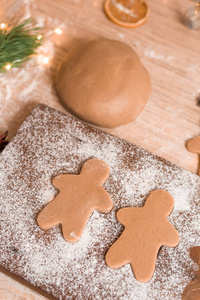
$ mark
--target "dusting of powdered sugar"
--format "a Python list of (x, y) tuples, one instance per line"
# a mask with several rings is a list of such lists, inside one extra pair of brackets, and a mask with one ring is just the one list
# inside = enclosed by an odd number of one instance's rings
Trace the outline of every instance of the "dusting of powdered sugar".
[(152, 58), (156, 60), (164, 61), (168, 63), (173, 63), (175, 58), (173, 57), (175, 56), (166, 56), (163, 54), (159, 53), (156, 51), (152, 49), (147, 48), (146, 50), (145, 48), (144, 55), (151, 58)]
[(117, 0), (112, 0), (112, 5), (113, 5), (121, 12), (129, 15), (134, 18), (137, 18), (138, 16), (138, 14), (134, 13), (134, 9), (131, 9), (116, 1)]
[[(151, 299), (165, 300), (180, 299), (184, 288), (192, 278), (192, 269), (193, 263), (189, 257), (188, 248), (200, 245), (199, 234), (199, 213), (200, 182), (199, 177), (181, 169), (132, 144), (98, 131), (70, 117), (44, 106), (38, 106), (23, 124), (15, 137), (1, 154), (0, 159), (0, 232), (1, 241), (0, 250), (0, 264), (16, 274), (60, 299), (122, 299), (126, 300)], [(116, 219), (116, 211), (122, 207), (131, 206), (143, 206), (147, 197), (151, 191), (156, 189), (162, 189), (168, 191), (174, 197), (175, 205), (173, 212), (168, 219), (178, 231), (180, 236), (180, 244), (175, 248), (169, 248), (163, 247), (159, 253), (153, 278), (146, 284), (138, 283), (134, 277), (129, 264), (115, 271), (107, 267), (104, 259), (106, 251), (121, 234), (123, 227)], [(36, 217), (43, 207), (56, 196), (58, 192), (51, 182), (53, 176), (62, 173), (69, 173), (78, 174), (83, 164), (92, 157), (100, 158), (110, 166), (110, 175), (104, 186), (113, 199), (114, 207), (110, 213), (106, 214), (95, 211), (88, 221), (82, 237), (76, 244), (67, 243), (63, 238), (60, 226), (45, 231), (40, 229), (36, 222)]]

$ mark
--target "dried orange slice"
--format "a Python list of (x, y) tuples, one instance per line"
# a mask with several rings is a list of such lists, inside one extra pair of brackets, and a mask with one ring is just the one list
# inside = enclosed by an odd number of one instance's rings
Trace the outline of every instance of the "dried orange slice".
[(147, 4), (146, 3), (139, 0), (106, 0), (104, 6), (105, 11), (108, 16), (112, 21), (121, 26), (126, 27), (132, 28), (137, 27), (141, 25), (147, 21), (149, 16), (150, 10)]

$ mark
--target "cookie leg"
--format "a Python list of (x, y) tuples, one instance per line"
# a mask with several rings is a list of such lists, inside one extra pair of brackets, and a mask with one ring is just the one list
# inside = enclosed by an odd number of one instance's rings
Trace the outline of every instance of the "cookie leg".
[(128, 263), (127, 259), (126, 258), (126, 252), (124, 248), (122, 242), (121, 244), (119, 239), (118, 241), (113, 244), (106, 254), (105, 259), (107, 265), (111, 268), (116, 269), (123, 266)]
[(56, 204), (54, 200), (51, 203), (45, 207), (39, 214), (37, 218), (37, 222), (39, 226), (43, 229), (48, 229), (53, 227), (59, 224), (60, 223), (59, 220), (58, 216), (55, 212)]
[(136, 279), (141, 282), (144, 283), (148, 282), (152, 278), (155, 268), (156, 260), (156, 256), (155, 254), (149, 255), (151, 254), (147, 252), (147, 254), (145, 258), (144, 256), (139, 258), (139, 257), (132, 259), (132, 262), (130, 262), (132, 269)]
[(87, 218), (88, 220), (87, 215), (85, 216), (84, 217), (77, 213), (77, 214), (68, 215), (68, 218), (64, 219), (62, 223), (62, 229), (63, 235), (66, 241), (73, 243), (78, 242), (82, 235), (86, 226)]

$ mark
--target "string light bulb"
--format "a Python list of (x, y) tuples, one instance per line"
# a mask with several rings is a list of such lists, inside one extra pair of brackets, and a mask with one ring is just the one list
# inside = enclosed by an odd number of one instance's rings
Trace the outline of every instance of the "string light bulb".
[(195, 11), (195, 15), (198, 15), (200, 12), (200, 1), (199, 0), (196, 2)]
[(37, 38), (39, 40), (43, 39), (42, 38), (42, 35), (38, 35)]
[(7, 26), (7, 24), (3, 23), (0, 24), (0, 29), (2, 30), (6, 28)]
[(62, 29), (58, 28), (57, 27), (54, 31), (56, 34), (61, 35), (63, 33)]
[(6, 70), (10, 70), (11, 69), (11, 65), (9, 64), (8, 63), (5, 67)]
[(50, 60), (49, 57), (44, 57), (42, 61), (44, 65), (47, 65), (48, 64)]
[[(45, 66), (47, 66), (50, 62), (50, 57), (46, 56), (42, 55), (44, 54), (39, 54), (38, 59), (39, 64)], [(45, 34), (45, 37), (52, 34), (53, 32), (58, 35), (59, 35), (63, 34), (63, 30), (59, 27), (58, 27), (49, 32), (50, 33)], [(4, 23), (0, 23), (0, 30), (5, 30), (7, 28), (8, 24)], [(8, 71), (9, 70), (12, 68), (12, 64), (8, 63), (3, 67), (3, 68)], [(36, 37), (38, 41), (39, 40), (43, 39), (43, 35), (42, 34), (38, 34)], [(19, 61), (21, 60), (17, 60), (12, 63), (20, 62)]]

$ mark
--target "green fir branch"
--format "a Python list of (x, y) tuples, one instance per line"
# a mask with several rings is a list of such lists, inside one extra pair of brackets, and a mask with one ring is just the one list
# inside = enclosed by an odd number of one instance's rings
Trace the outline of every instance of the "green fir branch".
[(36, 54), (36, 49), (41, 45), (42, 39), (38, 39), (39, 32), (41, 28), (36, 27), (33, 19), (30, 18), (19, 24), (9, 24), (7, 27), (0, 30), (0, 72), (6, 72), (6, 66), (10, 64), (11, 68), (15, 67), (20, 67), (22, 63), (28, 60), (34, 55)]

